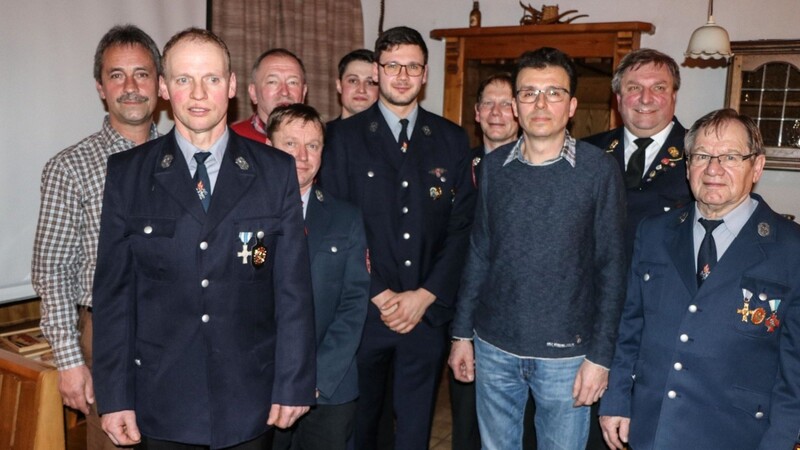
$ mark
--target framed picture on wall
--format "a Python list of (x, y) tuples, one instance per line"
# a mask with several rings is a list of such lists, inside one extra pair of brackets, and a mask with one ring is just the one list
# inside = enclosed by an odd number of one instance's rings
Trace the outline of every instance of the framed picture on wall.
[(754, 119), (758, 125), (763, 137), (767, 155), (766, 169), (800, 171), (800, 40), (759, 40), (731, 42), (731, 46), (734, 56), (729, 67), (727, 86), (726, 105)]

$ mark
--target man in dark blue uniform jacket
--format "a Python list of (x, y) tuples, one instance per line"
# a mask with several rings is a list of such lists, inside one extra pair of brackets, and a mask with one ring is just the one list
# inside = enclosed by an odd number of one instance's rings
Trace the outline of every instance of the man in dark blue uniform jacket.
[(386, 376), (392, 363), (394, 368), (394, 408), (396, 419), (395, 450), (427, 448), (435, 395), (447, 346), (447, 325), (452, 317), (461, 266), (467, 248), (475, 197), (467, 135), (460, 127), (418, 107), (417, 97), (427, 77), (427, 48), (419, 33), (404, 26), (385, 31), (376, 41), (374, 78), (379, 80), (379, 101), (369, 109), (340, 122), (331, 132), (325, 152), (321, 181), (327, 192), (360, 206), (365, 220), (371, 273), (370, 306), (358, 358), (360, 396), (356, 421), (355, 444), (358, 449), (376, 448), (377, 425), (383, 399)]
[(686, 167), (683, 146), (685, 129), (674, 116), (677, 95), (680, 85), (679, 67), (673, 59), (667, 55), (652, 49), (638, 49), (625, 56), (616, 69), (612, 81), (612, 90), (616, 95), (619, 110), (624, 126), (583, 139), (611, 154), (617, 161), (625, 179), (627, 203), (626, 241), (627, 253), (630, 259), (637, 225), (643, 218), (675, 209), (688, 204), (692, 199), (686, 179)]
[(96, 395), (104, 430), (117, 445), (132, 445), (141, 438), (143, 448), (183, 448), (181, 444), (240, 449), (261, 448), (271, 440), (269, 425), (288, 427), (315, 402), (314, 328), (308, 258), (297, 179), (291, 156), (231, 133), (225, 123), (228, 100), (235, 95), (235, 76), (230, 72), (229, 55), (224, 42), (207, 30), (189, 29), (175, 35), (164, 48), (164, 74), (160, 81), (160, 94), (171, 102), (176, 121), (175, 129), (167, 135), (109, 159), (94, 287), (94, 374)]
[[(686, 179), (686, 166), (683, 148), (685, 129), (674, 116), (675, 108), (680, 82), (679, 65), (669, 56), (654, 49), (637, 49), (626, 55), (615, 70), (612, 80), (612, 91), (616, 94), (618, 107), (624, 126), (583, 139), (609, 153), (617, 162), (625, 181), (626, 201), (625, 243), (627, 259), (631, 257), (636, 229), (643, 218), (676, 209), (689, 203), (692, 199)], [(607, 450), (596, 418), (598, 403), (592, 406), (592, 417), (587, 450)]]
[(313, 184), (322, 162), (324, 138), (324, 125), (317, 111), (309, 106), (299, 103), (277, 107), (270, 115), (266, 131), (268, 143), (290, 154), (295, 158), (309, 246), (314, 303), (317, 351), (317, 405), (290, 430), (277, 430), (273, 450), (344, 450), (353, 428), (358, 390), (358, 379), (356, 353), (360, 342), (369, 301), (370, 278), (366, 268), (366, 239), (362, 216), (356, 207), (333, 197)]
[(800, 422), (800, 341), (800, 227), (772, 211), (761, 196), (749, 193), (761, 176), (765, 161), (763, 142), (754, 121), (730, 109), (715, 111), (698, 120), (687, 134), (686, 145), (689, 182), (696, 201), (684, 208), (644, 220), (638, 230), (625, 303), (608, 388), (600, 404), (600, 421), (609, 446), (620, 449), (626, 441), (634, 450), (675, 449), (713, 449), (760, 450), (793, 449)]

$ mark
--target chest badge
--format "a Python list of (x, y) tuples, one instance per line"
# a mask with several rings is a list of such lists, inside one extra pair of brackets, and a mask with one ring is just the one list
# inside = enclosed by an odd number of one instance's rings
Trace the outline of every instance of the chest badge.
[(677, 158), (680, 156), (680, 152), (676, 147), (672, 146), (670, 147), (669, 147), (667, 151), (671, 158)]
[(443, 176), (447, 171), (447, 169), (443, 168), (437, 168), (439, 167), (430, 170), (428, 173), (438, 178), (442, 178)]
[(749, 317), (751, 313), (750, 306), (750, 301), (753, 294), (748, 289), (743, 289), (743, 304), (742, 308), (736, 310), (737, 314), (741, 315), (741, 321), (747, 323)]
[(766, 319), (765, 324), (767, 331), (771, 333), (775, 331), (780, 325), (780, 321), (777, 316), (777, 311), (779, 307), (781, 300), (779, 299), (772, 299), (768, 301), (770, 307), (771, 313), (770, 317)]
[(248, 243), (252, 238), (253, 232), (240, 232), (238, 235), (239, 239), (242, 243), (242, 249), (237, 253), (237, 257), (242, 258), (242, 264), (248, 264), (248, 258), (253, 254), (248, 248)]
[(263, 243), (264, 231), (259, 231), (256, 236), (257, 240), (255, 244), (251, 249), (252, 255), (252, 264), (255, 268), (259, 268), (263, 266), (267, 260), (268, 254), (267, 247)]

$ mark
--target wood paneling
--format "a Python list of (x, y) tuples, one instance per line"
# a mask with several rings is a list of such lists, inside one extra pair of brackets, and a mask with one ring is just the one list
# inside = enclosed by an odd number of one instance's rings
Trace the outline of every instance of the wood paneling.
[(44, 450), (63, 449), (65, 445), (63, 411), (61, 399), (57, 388), (58, 376), (55, 369), (38, 363), (16, 354), (0, 349), (0, 419), (0, 448), (11, 450)]
[[(472, 88), (476, 86), (484, 72), (482, 68), (508, 70), (523, 52), (545, 46), (558, 48), (577, 60), (599, 59), (607, 62), (607, 75), (603, 81), (609, 100), (604, 106), (593, 103), (584, 108), (580, 106), (584, 99), (579, 96), (579, 108), (584, 109), (574, 120), (574, 128), (588, 133), (601, 131), (618, 126), (619, 120), (614, 99), (610, 94), (610, 74), (624, 55), (639, 47), (641, 33), (652, 33), (656, 30), (652, 24), (643, 22), (613, 22), (607, 23), (508, 26), (504, 27), (482, 27), (433, 30), (430, 34), (433, 38), (445, 40), (445, 63), (443, 116), (463, 126), (476, 144), (472, 108), (475, 100)], [(590, 120), (585, 123), (576, 123), (580, 120)]]

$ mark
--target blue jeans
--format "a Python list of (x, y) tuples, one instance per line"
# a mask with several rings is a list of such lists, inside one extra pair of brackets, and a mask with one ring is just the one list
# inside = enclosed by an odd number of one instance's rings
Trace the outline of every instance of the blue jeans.
[(483, 450), (514, 450), (522, 448), (522, 427), (524, 411), (529, 389), (532, 393), (536, 408), (534, 423), (536, 430), (538, 450), (584, 450), (587, 441), (590, 417), (590, 407), (573, 407), (572, 389), (576, 373), (585, 358), (545, 359), (522, 358), (503, 351), (476, 336), (474, 340), (476, 367), (476, 398), (479, 426)]

